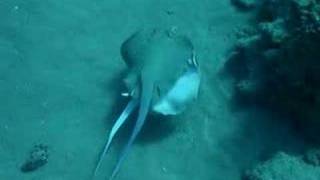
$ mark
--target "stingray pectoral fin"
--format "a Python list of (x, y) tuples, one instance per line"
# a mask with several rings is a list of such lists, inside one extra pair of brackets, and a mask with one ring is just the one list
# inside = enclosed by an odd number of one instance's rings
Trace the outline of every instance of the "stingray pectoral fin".
[(120, 156), (120, 157), (116, 165), (110, 178), (110, 180), (111, 180), (115, 177), (118, 172), (120, 167), (128, 153), (133, 143), (141, 129), (144, 123), (149, 110), (150, 105), (153, 91), (153, 81), (152, 81), (147, 78), (149, 80), (146, 80), (142, 79), (142, 92), (140, 101), (140, 105), (138, 117), (132, 134), (128, 142)]
[(105, 145), (104, 149), (99, 158), (99, 160), (95, 168), (94, 172), (94, 176), (96, 176), (99, 168), (102, 162), (103, 158), (106, 154), (108, 150), (113, 139), (113, 138), (118, 131), (119, 129), (127, 119), (128, 117), (132, 112), (138, 104), (138, 100), (136, 99), (132, 99), (127, 105), (125, 109), (123, 111), (119, 117), (116, 121), (116, 122), (113, 126), (109, 135), (107, 143)]

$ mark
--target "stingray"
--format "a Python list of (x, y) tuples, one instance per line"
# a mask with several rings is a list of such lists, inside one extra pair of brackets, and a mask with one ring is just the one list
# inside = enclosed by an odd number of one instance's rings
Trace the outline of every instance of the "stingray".
[(122, 112), (112, 128), (105, 146), (94, 171), (94, 176), (96, 176), (99, 168), (105, 155), (109, 149), (114, 136), (133, 111), (138, 107), (138, 116), (132, 133), (126, 145), (123, 150), (110, 178), (113, 179), (118, 172), (120, 167), (128, 153), (134, 141), (144, 125), (147, 115), (151, 111), (165, 115), (175, 115), (181, 113), (192, 100), (196, 99), (200, 81), (200, 77), (196, 60), (193, 46), (191, 42), (187, 37), (168, 30), (156, 29), (145, 29), (137, 32), (132, 35), (125, 41), (121, 44), (121, 52), (122, 58), (125, 62), (128, 68), (128, 72), (124, 82), (127, 88), (128, 92), (123, 94), (125, 96), (130, 96), (130, 101)]

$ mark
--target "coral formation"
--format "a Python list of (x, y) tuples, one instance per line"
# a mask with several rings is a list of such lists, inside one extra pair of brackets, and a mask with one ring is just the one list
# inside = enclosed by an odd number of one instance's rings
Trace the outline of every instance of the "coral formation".
[(271, 159), (259, 165), (254, 169), (247, 172), (244, 177), (245, 180), (301, 180), (318, 180), (320, 176), (320, 167), (314, 166), (307, 164), (299, 157), (291, 156), (287, 154), (283, 153), (278, 153)]
[(320, 166), (320, 149), (314, 148), (309, 150), (307, 150), (309, 151), (305, 154), (303, 158), (306, 163), (316, 166)]
[(306, 135), (312, 139), (320, 142), (320, 75), (320, 0), (264, 0), (258, 2), (254, 12), (254, 25), (247, 27), (238, 34), (238, 41), (235, 46), (233, 54), (226, 64), (226, 68), (235, 76), (236, 82), (235, 89), (236, 95), (239, 99), (262, 104), (267, 106), (279, 112), (283, 112), (293, 117)]

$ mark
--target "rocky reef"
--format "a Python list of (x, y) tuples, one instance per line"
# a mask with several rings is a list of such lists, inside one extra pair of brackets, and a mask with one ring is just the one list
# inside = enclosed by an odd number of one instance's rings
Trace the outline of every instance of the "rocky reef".
[(273, 157), (269, 160), (260, 164), (252, 170), (247, 171), (243, 179), (246, 180), (318, 180), (320, 176), (320, 166), (315, 166), (311, 164), (306, 163), (301, 157), (295, 156), (280, 152)]
[[(246, 103), (259, 104), (267, 107), (273, 111), (279, 112), (287, 115), (292, 118), (303, 135), (313, 142), (320, 142), (320, 0), (256, 0), (256, 2), (249, 2), (255, 6), (252, 12), (251, 26), (241, 28), (237, 34), (238, 40), (230, 57), (225, 66), (227, 71), (234, 75), (235, 83), (235, 99), (239, 102)], [(247, 4), (247, 1), (242, 2)]]

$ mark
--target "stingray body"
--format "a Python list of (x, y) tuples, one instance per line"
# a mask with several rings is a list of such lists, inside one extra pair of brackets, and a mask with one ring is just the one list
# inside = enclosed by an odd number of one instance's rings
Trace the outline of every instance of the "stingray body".
[[(107, 152), (114, 136), (119, 129), (131, 113), (138, 107), (138, 117), (131, 136), (122, 153), (113, 171), (110, 179), (114, 178), (118, 171), (129, 150), (141, 129), (146, 119), (148, 113), (151, 109), (164, 115), (173, 114), (177, 114), (181, 112), (184, 106), (186, 100), (195, 98), (198, 90), (200, 80), (197, 65), (192, 44), (189, 39), (184, 36), (179, 35), (170, 31), (157, 29), (147, 29), (136, 32), (125, 41), (121, 47), (121, 53), (129, 71), (124, 81), (131, 99), (126, 107), (112, 128), (107, 142), (95, 170), (94, 175), (95, 177), (104, 156)], [(174, 108), (176, 106), (179, 108)]]

